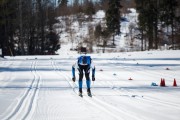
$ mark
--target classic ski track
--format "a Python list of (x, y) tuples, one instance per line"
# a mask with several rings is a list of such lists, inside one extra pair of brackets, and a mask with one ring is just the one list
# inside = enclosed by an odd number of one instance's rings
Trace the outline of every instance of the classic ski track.
[(36, 101), (39, 93), (40, 87), (40, 83), (42, 80), (41, 76), (37, 71), (37, 65), (38, 61), (36, 61), (36, 65), (35, 63), (33, 74), (35, 74), (33, 75), (37, 77), (36, 81), (34, 81), (34, 85), (33, 89), (35, 89), (31, 92), (33, 92), (33, 94), (30, 101), (29, 102), (28, 110), (27, 111), (24, 117), (23, 116), (23, 120), (29, 117), (30, 116), (30, 112), (35, 110), (35, 106), (37, 105), (32, 105), (38, 103)]
[[(7, 115), (9, 116), (5, 118), (5, 120), (9, 120), (13, 118), (17, 113), (21, 107), (26, 98), (30, 91), (30, 89), (28, 89), (22, 97), (20, 101), (17, 105), (18, 106), (14, 107), (15, 109), (9, 114), (11, 115)], [(31, 67), (31, 73), (34, 65), (34, 62), (32, 62)], [(32, 84), (35, 78), (34, 78), (31, 84)], [(31, 86), (31, 85), (30, 84), (30, 86)]]
[(39, 83), (41, 79), (41, 76), (38, 74), (36, 69), (37, 65), (37, 61), (33, 61), (31, 65), (31, 72), (32, 72), (34, 77), (28, 89), (22, 97), (21, 99), (13, 111), (9, 116), (4, 119), (6, 120), (10, 120), (10, 119), (14, 120), (18, 119), (23, 120), (27, 118), (31, 111), (33, 107), (33, 104), (38, 92), (39, 92)]

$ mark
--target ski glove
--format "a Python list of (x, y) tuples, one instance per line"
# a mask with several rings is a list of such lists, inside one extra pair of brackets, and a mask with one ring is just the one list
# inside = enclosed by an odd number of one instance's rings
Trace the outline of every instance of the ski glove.
[(95, 81), (95, 77), (93, 75), (92, 77), (92, 81)]
[(72, 80), (74, 83), (76, 78), (74, 77), (73, 77)]

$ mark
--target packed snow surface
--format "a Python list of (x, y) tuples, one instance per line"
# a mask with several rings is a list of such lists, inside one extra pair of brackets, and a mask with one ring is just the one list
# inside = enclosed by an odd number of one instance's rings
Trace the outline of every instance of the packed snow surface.
[[(68, 46), (61, 46), (65, 48), (59, 51), (60, 55), (52, 56), (27, 56), (5, 57), (5, 59), (0, 59), (0, 119), (3, 120), (179, 120), (180, 116), (180, 55), (180, 51), (156, 51), (134, 52), (113, 53), (99, 54), (92, 54), (91, 56), (96, 67), (96, 82), (91, 82), (93, 98), (87, 96), (86, 90), (85, 79), (84, 77), (83, 98), (78, 96), (78, 71), (76, 71), (76, 81), (74, 84), (71, 79), (72, 77), (71, 69), (73, 63), (77, 60), (78, 54), (74, 52), (68, 52)], [(161, 78), (165, 80), (166, 87), (160, 87)], [(176, 80), (177, 86), (173, 86), (174, 79)], [(158, 86), (151, 86), (153, 82)]]

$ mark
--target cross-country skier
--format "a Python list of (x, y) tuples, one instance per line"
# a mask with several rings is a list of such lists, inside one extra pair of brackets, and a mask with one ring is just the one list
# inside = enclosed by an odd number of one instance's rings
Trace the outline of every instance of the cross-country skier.
[(85, 52), (83, 56), (82, 54), (79, 58), (78, 56), (77, 62), (72, 66), (72, 79), (75, 83), (76, 78), (75, 75), (75, 68), (77, 68), (79, 72), (79, 82), (78, 80), (79, 86), (79, 96), (83, 97), (82, 96), (82, 92), (83, 80), (83, 75), (85, 74), (86, 81), (87, 91), (88, 96), (92, 97), (90, 96), (92, 96), (91, 93), (91, 81), (89, 76), (90, 74), (90, 68), (92, 68), (92, 81), (95, 81), (95, 67), (92, 63), (92, 61), (91, 57), (86, 55), (86, 54)]

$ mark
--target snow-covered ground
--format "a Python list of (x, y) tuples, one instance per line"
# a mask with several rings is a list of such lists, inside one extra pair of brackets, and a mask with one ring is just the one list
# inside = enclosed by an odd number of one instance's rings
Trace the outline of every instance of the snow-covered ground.
[[(96, 81), (91, 83), (92, 87), (92, 98), (88, 97), (86, 91), (85, 80), (84, 78), (83, 98), (78, 96), (78, 83), (76, 80), (75, 85), (71, 80), (71, 66), (76, 60), (78, 54), (69, 50), (68, 46), (64, 45), (61, 50), (59, 50), (60, 55), (54, 56), (30, 56), (8, 57), (0, 60), (0, 119), (3, 120), (79, 120), (157, 120), (179, 120), (180, 116), (180, 57), (180, 51), (155, 51), (135, 52), (131, 52), (104, 54), (93, 54), (91, 55), (96, 66)], [(162, 77), (165, 79), (166, 87), (160, 87), (159, 85)], [(173, 80), (176, 79), (178, 87), (173, 87)], [(151, 86), (152, 83), (155, 83), (159, 86)], [(76, 70), (76, 77), (78, 81), (78, 73)], [(127, 80), (131, 78), (134, 80)]]

